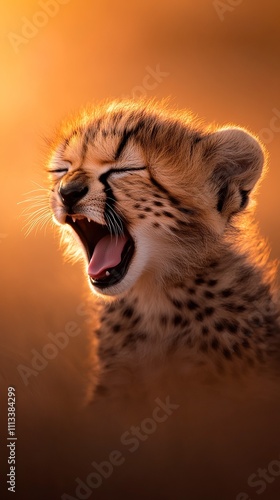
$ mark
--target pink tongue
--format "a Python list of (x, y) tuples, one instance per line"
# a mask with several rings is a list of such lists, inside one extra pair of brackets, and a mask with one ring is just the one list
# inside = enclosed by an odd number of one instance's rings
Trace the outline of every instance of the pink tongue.
[(105, 276), (105, 272), (110, 268), (117, 266), (121, 261), (121, 255), (125, 245), (128, 239), (126, 236), (121, 236), (117, 237), (108, 235), (102, 238), (97, 244), (89, 264), (88, 271), (88, 275), (94, 279), (101, 278)]

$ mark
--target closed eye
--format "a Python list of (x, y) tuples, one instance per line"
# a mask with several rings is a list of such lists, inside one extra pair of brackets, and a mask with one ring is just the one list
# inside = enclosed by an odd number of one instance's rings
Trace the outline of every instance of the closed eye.
[(115, 174), (118, 176), (129, 173), (132, 173), (136, 171), (141, 171), (146, 170), (146, 167), (144, 166), (142, 167), (133, 167), (135, 168), (130, 167), (126, 167), (118, 169), (111, 169), (102, 174), (99, 178), (100, 182), (107, 186), (108, 178), (110, 176)]
[(63, 160), (59, 159), (60, 160), (53, 160), (50, 165), (50, 168), (48, 169), (47, 170), (48, 173), (56, 178), (58, 178), (67, 173), (69, 169), (71, 166), (71, 162), (67, 160)]
[(68, 171), (68, 169), (56, 169), (52, 170), (48, 170), (48, 173), (54, 174), (55, 173), (64, 173)]
[(132, 168), (130, 167), (126, 167), (118, 169), (112, 169), (106, 172), (107, 176), (114, 174), (119, 174), (128, 173), (136, 171), (139, 171), (146, 170), (146, 167), (144, 166), (142, 167), (136, 167)]
[(61, 168), (57, 169), (49, 169), (48, 171), (49, 175), (53, 180), (57, 180), (62, 178), (68, 171), (68, 169), (64, 168)]

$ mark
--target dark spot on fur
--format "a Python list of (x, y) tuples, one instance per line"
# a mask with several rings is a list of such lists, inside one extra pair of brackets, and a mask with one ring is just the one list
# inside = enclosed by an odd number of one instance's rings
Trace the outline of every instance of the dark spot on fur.
[(219, 332), (220, 332), (224, 331), (226, 326), (225, 325), (224, 321), (222, 320), (223, 321), (219, 321), (215, 322), (215, 326), (214, 324), (216, 330)]
[(163, 205), (163, 203), (159, 201), (155, 201), (153, 202), (155, 206), (157, 206), (162, 207)]
[(216, 286), (216, 285), (218, 282), (219, 281), (215, 279), (211, 279), (207, 282), (208, 286), (212, 287)]
[(173, 299), (172, 297), (171, 301), (176, 308), (181, 309), (183, 305), (184, 304), (180, 301), (176, 299)]
[[(179, 224), (179, 225), (184, 227), (189, 226), (188, 222), (184, 221), (185, 220), (176, 219), (177, 224)], [(179, 227), (178, 230), (179, 232)]]
[(202, 329), (202, 333), (203, 335), (207, 335), (209, 332), (209, 327), (207, 326), (203, 326)]
[(258, 299), (257, 296), (248, 294), (244, 294), (243, 293), (242, 298), (245, 302), (252, 302)]
[(226, 289), (222, 291), (221, 292), (222, 297), (225, 297), (226, 298), (232, 295), (233, 293), (233, 291), (232, 290), (228, 288), (229, 289)]
[(242, 342), (242, 346), (246, 349), (250, 348), (250, 345), (247, 339), (244, 339)]
[(160, 227), (160, 224), (156, 222), (154, 222), (153, 225), (153, 227), (157, 228)]
[(197, 291), (193, 288), (189, 288), (188, 291), (191, 295), (194, 295), (196, 292)]
[(134, 206), (135, 209), (140, 209), (141, 207), (142, 206), (138, 203), (134, 204)]
[(123, 315), (128, 318), (131, 318), (133, 314), (133, 309), (131, 307), (127, 307), (123, 312)]
[(209, 267), (214, 268), (215, 268), (219, 265), (217, 261), (214, 261), (210, 263), (209, 266)]
[(195, 212), (191, 209), (183, 207), (179, 207), (178, 210), (183, 213), (189, 215), (193, 215), (194, 213)]
[(197, 303), (191, 300), (190, 299), (187, 303), (187, 307), (191, 310), (194, 310), (198, 308), (199, 307)]
[(249, 319), (250, 324), (253, 326), (258, 327), (262, 326), (262, 318), (261, 318), (256, 315), (257, 316), (251, 316)]
[(173, 318), (173, 322), (174, 326), (178, 326), (182, 321), (182, 316), (177, 314), (177, 316), (176, 314)]
[(225, 309), (231, 312), (235, 312), (240, 313), (245, 311), (246, 309), (246, 307), (245, 306), (236, 304), (232, 302), (228, 302), (230, 303), (225, 303), (224, 306)]
[(154, 215), (158, 217), (161, 216), (161, 213), (157, 212), (154, 212)]
[(140, 214), (139, 213), (138, 218), (142, 219), (146, 218), (145, 214)]
[(190, 324), (190, 320), (186, 318), (187, 319), (184, 319), (181, 326), (184, 327), (191, 325)]
[(220, 344), (217, 338), (213, 338), (212, 342), (211, 343), (211, 347), (215, 350), (217, 350), (218, 349)]
[(212, 307), (206, 307), (204, 311), (204, 312), (206, 316), (210, 316), (214, 314), (215, 309)]
[(230, 332), (231, 333), (235, 333), (233, 334), (237, 333), (238, 329), (238, 323), (233, 321), (229, 321), (227, 325), (227, 327)]
[(139, 322), (141, 318), (140, 316), (138, 316), (132, 321), (131, 325), (134, 327), (138, 322), (139, 324)]
[(150, 207), (145, 207), (144, 210), (146, 212), (151, 212), (152, 211)]
[(174, 197), (170, 195), (168, 197), (169, 200), (172, 204), (177, 206), (177, 204), (178, 206), (180, 202)]
[(112, 328), (115, 333), (118, 333), (120, 331), (121, 327), (121, 325), (119, 324), (114, 324)]
[(196, 320), (201, 322), (202, 320), (203, 322), (204, 316), (202, 312), (198, 312), (195, 317)]
[(241, 312), (245, 312), (246, 311), (246, 307), (243, 305), (237, 305), (236, 308), (236, 312), (241, 313)]
[(241, 266), (238, 273), (239, 275), (239, 277), (237, 277), (237, 283), (241, 283), (243, 284), (247, 281), (249, 280), (252, 275), (252, 271), (250, 267), (246, 266)]
[(229, 360), (233, 358), (232, 357), (230, 350), (228, 348), (224, 348), (222, 352), (223, 352), (223, 356), (227, 359)]
[(249, 329), (245, 327), (242, 327), (242, 333), (246, 334), (245, 335), (250, 337), (252, 335), (252, 331)]
[(160, 318), (160, 322), (163, 326), (167, 325), (168, 319), (166, 315), (161, 315)]
[(174, 215), (171, 213), (167, 211), (163, 211), (163, 215), (170, 218), (174, 218)]
[(237, 343), (233, 345), (233, 350), (236, 355), (240, 358), (242, 358), (242, 354), (240, 349), (239, 344), (238, 345)]
[(210, 291), (206, 290), (204, 293), (205, 298), (212, 299), (216, 296)]
[(198, 276), (195, 280), (195, 284), (198, 285), (200, 285), (205, 283), (205, 280), (203, 278), (199, 277)]
[(123, 342), (122, 347), (127, 347), (127, 346), (135, 343), (136, 341), (136, 335), (133, 333), (129, 333), (126, 337)]

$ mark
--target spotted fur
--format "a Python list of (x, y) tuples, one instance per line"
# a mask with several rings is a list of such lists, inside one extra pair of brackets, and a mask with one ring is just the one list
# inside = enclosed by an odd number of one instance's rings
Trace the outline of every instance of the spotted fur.
[(273, 284), (275, 270), (267, 261), (267, 253), (252, 222), (254, 192), (264, 170), (265, 158), (264, 150), (256, 138), (243, 129), (229, 126), (220, 129), (204, 126), (187, 113), (170, 111), (162, 104), (123, 101), (104, 104), (84, 112), (61, 127), (53, 141), (49, 167), (52, 186), (51, 205), (56, 220), (60, 225), (69, 253), (81, 252), (82, 246), (65, 222), (67, 211), (57, 191), (74, 183), (78, 191), (87, 188), (87, 192), (76, 204), (70, 215), (80, 214), (104, 225), (115, 224), (120, 232), (124, 223), (135, 241), (136, 252), (126, 275), (121, 282), (100, 292), (93, 286), (95, 310), (93, 335), (98, 336), (100, 361), (103, 368), (98, 391), (119, 383), (119, 373), (123, 384), (137, 373), (148, 381), (152, 372), (171, 360), (184, 372), (201, 371), (244, 373), (249, 370), (269, 367), (278, 356), (279, 310)]

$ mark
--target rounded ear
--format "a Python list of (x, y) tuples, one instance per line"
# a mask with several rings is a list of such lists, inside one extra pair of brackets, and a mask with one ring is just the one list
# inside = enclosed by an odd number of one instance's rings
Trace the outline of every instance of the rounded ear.
[(250, 193), (261, 176), (263, 168), (265, 155), (261, 145), (256, 138), (243, 129), (237, 128), (223, 128), (203, 138), (200, 143), (202, 151), (203, 162), (210, 174), (210, 180), (216, 191), (217, 197), (217, 210), (229, 217), (245, 208), (248, 203)]

